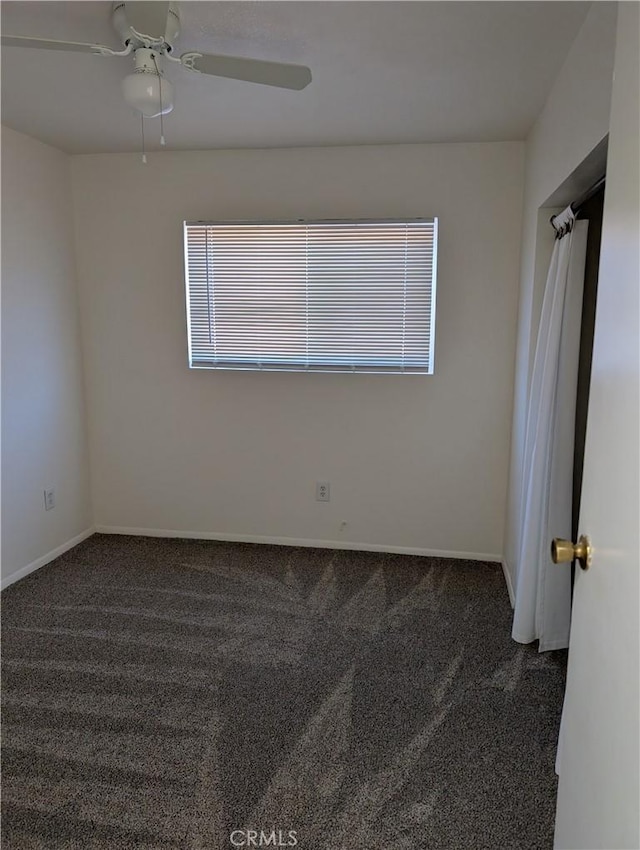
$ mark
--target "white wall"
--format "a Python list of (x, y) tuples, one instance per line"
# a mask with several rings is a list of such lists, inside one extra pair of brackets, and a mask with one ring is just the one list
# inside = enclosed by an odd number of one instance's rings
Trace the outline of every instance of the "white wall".
[[(237, 536), (274, 537), (490, 555), (502, 552), (511, 415), (522, 199), (523, 143), (503, 143), (162, 153), (150, 156), (146, 167), (137, 155), (92, 155), (72, 158), (78, 265), (86, 361), (94, 505), (97, 525)], [(440, 216), (439, 268), (435, 376), (406, 376), (202, 372), (187, 369), (181, 223), (185, 219), (243, 219), (402, 216)], [(317, 479), (331, 481), (331, 503), (316, 503), (313, 485)]]
[[(92, 522), (75, 269), (69, 160), (66, 155), (25, 135), (3, 127), (2, 134), (2, 581), (3, 586), (42, 564), (90, 528)], [(44, 512), (44, 487), (55, 487), (56, 508)]]
[(608, 134), (614, 59), (617, 3), (596, 2), (592, 6), (564, 64), (544, 107), (527, 140), (523, 220), (517, 353), (509, 489), (504, 548), (506, 563), (513, 587), (517, 584), (518, 519), (520, 506), (521, 470), (529, 376), (542, 301), (543, 288), (553, 241), (552, 228), (546, 225), (552, 210), (541, 212), (558, 189)]

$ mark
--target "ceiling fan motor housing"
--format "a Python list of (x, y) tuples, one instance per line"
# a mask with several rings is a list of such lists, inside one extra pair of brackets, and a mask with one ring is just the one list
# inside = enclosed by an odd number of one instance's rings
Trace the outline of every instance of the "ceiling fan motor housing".
[(138, 47), (153, 47), (162, 52), (170, 53), (180, 32), (180, 21), (178, 4), (174, 2), (165, 3), (143, 2), (137, 1), (131, 2), (114, 2), (112, 12), (112, 23), (123, 44), (131, 43), (134, 49)]

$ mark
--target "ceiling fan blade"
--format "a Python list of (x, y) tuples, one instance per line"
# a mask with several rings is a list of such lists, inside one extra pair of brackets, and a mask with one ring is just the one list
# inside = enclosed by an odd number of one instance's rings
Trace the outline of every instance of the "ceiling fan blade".
[(135, 0), (131, 2), (125, 0), (124, 8), (127, 24), (137, 32), (158, 39), (164, 38), (170, 6), (169, 2), (157, 2), (157, 0)]
[(21, 47), (42, 49), (49, 50), (58, 50), (68, 52), (82, 52), (99, 54), (102, 49), (111, 50), (102, 45), (74, 42), (61, 41), (45, 39), (3, 35), (0, 38), (0, 43), (6, 47)]
[(244, 58), (224, 55), (211, 55), (190, 53), (181, 55), (181, 60), (188, 59), (183, 64), (187, 67), (200, 73), (257, 83), (272, 86), (296, 90), (300, 90), (304, 88), (310, 83), (312, 78), (310, 69), (305, 66)]

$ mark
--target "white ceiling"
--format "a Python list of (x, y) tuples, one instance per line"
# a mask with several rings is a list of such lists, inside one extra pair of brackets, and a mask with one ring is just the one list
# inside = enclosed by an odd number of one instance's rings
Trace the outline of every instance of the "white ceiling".
[[(182, 31), (174, 51), (194, 50), (305, 64), (312, 68), (313, 82), (300, 92), (195, 74), (168, 63), (164, 70), (176, 88), (174, 111), (164, 120), (168, 148), (183, 149), (510, 140), (524, 138), (539, 112), (590, 5), (582, 2), (331, 2), (263, 2), (181, 2)], [(2, 122), (72, 153), (134, 151), (140, 147), (140, 120), (120, 97), (120, 81), (132, 69), (132, 59), (10, 48), (2, 50)], [(104, 43), (118, 49), (120, 43), (110, 24), (111, 2), (6, 2), (2, 2), (2, 32), (7, 34)], [(156, 119), (147, 123), (147, 148), (156, 149), (159, 132)]]

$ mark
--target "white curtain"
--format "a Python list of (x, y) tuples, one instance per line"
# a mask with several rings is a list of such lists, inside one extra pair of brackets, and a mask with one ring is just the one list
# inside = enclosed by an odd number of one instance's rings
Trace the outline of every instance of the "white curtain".
[(553, 537), (571, 538), (573, 460), (576, 398), (585, 260), (588, 222), (577, 221), (570, 207), (551, 221), (557, 233), (546, 284), (532, 373), (525, 442), (516, 595), (512, 637), (523, 644), (539, 639), (539, 652), (567, 647), (569, 642), (571, 591), (570, 564), (554, 565), (551, 560), (550, 545)]

